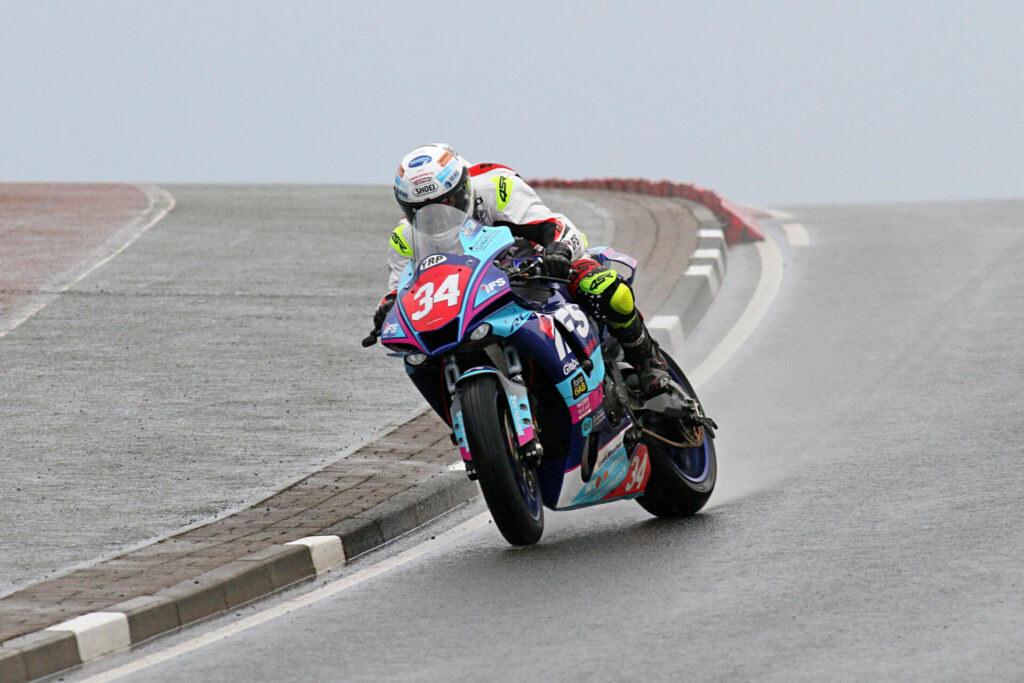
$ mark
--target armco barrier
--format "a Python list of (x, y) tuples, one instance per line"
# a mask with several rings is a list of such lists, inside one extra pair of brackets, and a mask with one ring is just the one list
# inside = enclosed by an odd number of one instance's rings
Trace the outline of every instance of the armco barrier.
[(764, 240), (764, 234), (756, 219), (746, 210), (712, 191), (693, 184), (672, 182), (667, 180), (657, 181), (617, 178), (591, 179), (582, 180), (544, 179), (529, 181), (532, 186), (539, 188), (599, 190), (640, 194), (674, 198), (682, 198), (696, 202), (706, 207), (724, 223), (726, 240), (730, 245), (742, 242)]

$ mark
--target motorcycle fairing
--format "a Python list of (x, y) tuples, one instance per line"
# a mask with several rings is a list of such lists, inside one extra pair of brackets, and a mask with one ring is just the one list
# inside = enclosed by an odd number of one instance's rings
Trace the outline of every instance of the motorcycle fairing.
[(566, 472), (555, 509), (569, 509), (583, 507), (620, 498), (632, 498), (642, 494), (650, 474), (650, 465), (646, 447), (642, 444), (635, 446), (632, 455), (628, 454), (622, 440), (625, 430), (623, 430), (598, 453), (597, 464), (588, 481), (582, 480), (582, 468), (578, 466)]
[[(466, 254), (441, 253), (427, 256), (416, 266), (409, 262), (400, 280), (397, 302), (385, 320), (381, 336), (383, 342), (407, 344), (427, 353), (439, 353), (457, 345), (488, 306), (497, 301), (510, 290), (509, 280), (502, 271), (491, 264), (495, 255), (514, 243), (510, 230), (502, 226), (485, 228), (471, 219), (466, 219), (458, 235)], [(420, 307), (424, 300), (441, 291), (442, 283), (451, 275), (458, 275), (457, 286), (446, 289), (447, 293), (456, 292), (461, 300), (458, 310), (449, 310), (443, 305), (451, 299), (442, 297), (440, 304)], [(450, 337), (444, 333), (445, 341), (433, 347), (423, 342), (422, 333), (437, 331), (453, 321), (459, 320), (456, 332)], [(426, 296), (421, 294), (426, 286), (431, 288)], [(467, 292), (475, 292), (475, 296), (463, 296)], [(424, 308), (430, 309), (422, 315)]]
[(400, 312), (400, 306), (393, 306), (381, 328), (381, 340), (383, 344), (398, 344), (407, 345), (421, 351), (425, 351), (421, 343), (416, 337)]
[(438, 254), (427, 259), (421, 264), (415, 287), (410, 287), (399, 297), (400, 307), (409, 317), (409, 321), (414, 333), (418, 334), (437, 330), (446, 325), (464, 310), (464, 301), (457, 301), (456, 297), (466, 290), (473, 276), (477, 259), (461, 259), (452, 255)]

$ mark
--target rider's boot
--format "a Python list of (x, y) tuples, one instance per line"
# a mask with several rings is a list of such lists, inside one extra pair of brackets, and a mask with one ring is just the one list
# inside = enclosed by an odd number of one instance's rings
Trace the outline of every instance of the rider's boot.
[(609, 325), (610, 330), (622, 346), (625, 358), (637, 371), (641, 390), (645, 398), (650, 398), (668, 390), (671, 378), (657, 348), (637, 311), (626, 326)]

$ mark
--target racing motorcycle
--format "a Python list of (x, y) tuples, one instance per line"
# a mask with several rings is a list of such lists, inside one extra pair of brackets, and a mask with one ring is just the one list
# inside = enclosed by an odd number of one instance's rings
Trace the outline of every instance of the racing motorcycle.
[[(436, 413), (449, 426), (470, 478), (477, 481), (500, 533), (513, 545), (535, 544), (543, 534), (544, 509), (565, 510), (631, 498), (659, 517), (683, 517), (701, 510), (713, 491), (717, 472), (713, 421), (707, 417), (689, 381), (668, 353), (659, 350), (673, 380), (667, 391), (645, 400), (633, 367), (623, 361), (619, 343), (569, 298), (566, 280), (541, 275), (539, 256), (530, 242), (514, 239), (507, 226), (482, 226), (465, 212), (440, 203), (419, 209), (413, 220), (413, 255), (400, 280), (396, 301), (380, 328), (362, 341), (365, 347), (380, 341), (403, 359), (408, 376)], [(638, 262), (607, 247), (588, 248), (588, 256), (614, 269), (632, 284)]]

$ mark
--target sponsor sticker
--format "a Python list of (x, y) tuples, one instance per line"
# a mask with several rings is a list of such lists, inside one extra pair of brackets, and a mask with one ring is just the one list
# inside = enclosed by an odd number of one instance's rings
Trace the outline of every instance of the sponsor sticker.
[(614, 278), (614, 274), (610, 273), (604, 273), (585, 283), (585, 287), (588, 291), (595, 292), (599, 292), (603, 289), (605, 284), (609, 279)]
[(492, 294), (498, 287), (502, 287), (506, 285), (507, 281), (503, 278), (498, 278), (492, 282), (486, 283), (480, 287), (488, 294)]
[(494, 240), (496, 234), (495, 232), (491, 232), (482, 236), (473, 243), (473, 248), (476, 250), (482, 250), (486, 249), (490, 242)]
[(474, 212), (473, 216), (475, 220), (481, 223), (485, 223), (487, 218), (487, 211), (482, 197), (476, 196), (474, 199)]
[(572, 372), (579, 368), (579, 363), (577, 359), (573, 358), (562, 366), (563, 373), (564, 377), (570, 375)]
[(414, 192), (416, 196), (418, 196), (432, 192), (437, 191), (437, 185), (434, 183), (428, 183), (430, 184), (421, 185), (414, 188)]
[(496, 197), (497, 209), (501, 211), (505, 210), (509, 203), (512, 186), (512, 180), (506, 176), (499, 176), (492, 179), (496, 187)]
[(408, 165), (411, 168), (416, 168), (424, 165), (432, 160), (432, 157), (428, 155), (421, 155), (411, 160)]
[(404, 177), (404, 168), (401, 164), (398, 168), (397, 173), (398, 177), (400, 178)]
[(429, 268), (439, 264), (447, 261), (447, 257), (442, 254), (437, 254), (428, 257), (424, 259), (421, 265), (420, 269), (425, 270)]
[(573, 377), (571, 384), (574, 399), (583, 395), (587, 389), (586, 381), (582, 372)]
[(442, 172), (438, 174), (436, 178), (438, 182), (444, 182), (452, 172), (453, 168), (446, 168), (442, 170)]
[(446, 151), (438, 160), (438, 164), (442, 166), (446, 166), (449, 161), (454, 157), (451, 152)]
[(405, 242), (403, 237), (398, 229), (392, 232), (391, 239), (392, 242), (397, 251), (403, 255), (407, 256), (411, 256), (411, 249), (407, 243)]

